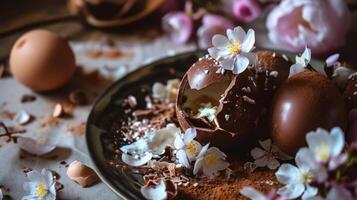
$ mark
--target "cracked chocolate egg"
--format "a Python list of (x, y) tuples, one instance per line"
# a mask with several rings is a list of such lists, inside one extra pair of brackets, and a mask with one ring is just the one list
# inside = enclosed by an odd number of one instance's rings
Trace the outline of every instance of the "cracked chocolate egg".
[(300, 148), (306, 145), (305, 135), (310, 131), (314, 131), (318, 128), (322, 128), (329, 130), (335, 127), (340, 127), (345, 130), (347, 121), (347, 114), (343, 99), (336, 86), (326, 77), (316, 72), (307, 71), (296, 74), (283, 83), (276, 93), (273, 101), (271, 122), (272, 128), (272, 138), (277, 147), (286, 153), (293, 156), (297, 151)]
[(196, 128), (197, 132), (197, 140), (204, 144), (209, 143), (214, 146), (224, 149), (229, 149), (247, 146), (253, 137), (252, 131), (255, 126), (259, 109), (257, 90), (253, 72), (248, 69), (238, 75), (233, 75), (230, 71), (226, 71), (222, 74), (217, 72), (220, 67), (219, 63), (208, 55), (206, 55), (191, 66), (181, 81), (176, 104), (176, 112), (179, 123), (183, 129), (192, 128)]

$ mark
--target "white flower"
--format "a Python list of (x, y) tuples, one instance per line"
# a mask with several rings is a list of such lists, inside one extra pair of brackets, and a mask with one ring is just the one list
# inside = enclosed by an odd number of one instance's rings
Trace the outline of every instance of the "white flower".
[(202, 147), (200, 143), (193, 139), (195, 138), (197, 134), (196, 129), (192, 128), (190, 128), (186, 130), (184, 135), (183, 138), (179, 135), (177, 136), (174, 144), (176, 149), (177, 149), (176, 156), (178, 162), (187, 168), (190, 168), (190, 162), (194, 161), (201, 150)]
[(167, 197), (167, 195), (165, 183), (163, 180), (160, 180), (158, 184), (154, 184), (151, 182), (150, 182), (146, 185), (141, 188), (141, 192), (143, 196), (147, 199), (152, 200), (165, 200)]
[[(327, 178), (328, 169), (335, 170), (336, 168), (346, 161), (347, 157), (343, 154), (341, 154), (343, 149), (345, 145), (345, 141), (343, 131), (337, 127), (332, 129), (330, 133), (323, 129), (319, 128), (315, 131), (311, 131), (306, 135), (306, 139), (308, 146), (299, 150), (303, 156), (303, 160), (304, 164), (309, 165), (313, 169), (316, 174), (318, 181), (322, 182)], [(327, 170), (323, 165), (329, 166)]]
[(206, 103), (208, 104), (202, 104), (203, 107), (199, 108), (198, 112), (196, 116), (198, 118), (208, 117), (206, 118), (211, 122), (213, 122), (215, 120), (216, 116), (217, 107), (212, 107), (212, 104), (210, 103)]
[(227, 156), (217, 148), (216, 147), (212, 147), (208, 149), (209, 145), (210, 144), (208, 144), (203, 147), (202, 147), (201, 151), (197, 157), (194, 167), (193, 173), (195, 176), (198, 172), (202, 172), (203, 177), (209, 177), (216, 176), (220, 173), (218, 172), (225, 169), (229, 166), (229, 163), (225, 161), (225, 160)]
[(27, 173), (27, 176), (30, 181), (31, 182), (25, 182), (23, 186), (25, 191), (26, 191), (30, 193), (30, 195), (22, 197), (22, 200), (55, 200), (56, 198), (55, 181), (51, 171), (44, 169), (41, 172), (41, 173), (35, 170)]
[(129, 165), (134, 166), (140, 166), (146, 163), (154, 156), (160, 155), (164, 153), (166, 147), (174, 147), (174, 143), (177, 135), (180, 133), (180, 129), (173, 124), (168, 124), (165, 128), (157, 130), (158, 131), (153, 132), (131, 144), (122, 147), (119, 149), (123, 152), (122, 157), (122, 161)]
[(285, 195), (290, 199), (294, 199), (300, 197), (304, 200), (311, 197), (315, 196), (318, 192), (317, 188), (310, 186), (310, 183), (314, 180), (314, 175), (311, 170), (311, 169), (306, 163), (302, 162), (303, 156), (299, 150), (296, 156), (295, 160), (297, 167), (290, 164), (282, 164), (276, 173), (277, 180), (281, 183), (285, 185), (285, 186), (279, 189), (277, 193), (281, 195)]
[(306, 47), (303, 53), (300, 57), (298, 56), (297, 55), (295, 59), (296, 61), (297, 62), (290, 67), (290, 72), (289, 77), (290, 77), (298, 73), (305, 71), (306, 67), (307, 67), (311, 60), (311, 51), (310, 49)]
[(31, 138), (25, 137), (18, 137), (18, 144), (20, 147), (22, 149), (27, 152), (31, 154), (40, 156), (48, 153), (52, 151), (56, 148), (56, 145), (42, 143)]
[(209, 54), (215, 59), (219, 61), (222, 67), (218, 72), (222, 73), (226, 70), (231, 70), (235, 74), (239, 74), (243, 72), (247, 68), (249, 64), (255, 65), (257, 59), (255, 54), (250, 52), (254, 49), (255, 37), (255, 33), (253, 29), (249, 29), (247, 33), (239, 26), (232, 30), (227, 28), (227, 37), (223, 35), (218, 34), (213, 36), (212, 41), (213, 47), (208, 49)]
[(264, 141), (259, 141), (260, 146), (261, 145), (263, 149), (257, 147), (251, 150), (250, 155), (255, 159), (254, 164), (259, 167), (263, 167), (267, 166), (270, 169), (275, 169), (281, 165), (277, 159), (283, 160), (287, 160), (291, 159), (290, 157), (282, 152), (274, 145), (272, 143), (270, 139), (268, 139)]

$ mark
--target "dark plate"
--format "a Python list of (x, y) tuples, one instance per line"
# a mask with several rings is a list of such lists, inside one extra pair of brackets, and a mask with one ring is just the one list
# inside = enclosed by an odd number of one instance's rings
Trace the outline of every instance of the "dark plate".
[[(152, 84), (158, 81), (165, 82), (169, 79), (176, 78), (181, 78), (188, 69), (197, 59), (205, 54), (205, 51), (196, 51), (175, 56), (163, 59), (142, 67), (119, 80), (109, 87), (98, 99), (94, 105), (88, 118), (86, 129), (86, 139), (89, 152), (99, 176), (103, 182), (109, 186), (114, 193), (124, 199), (131, 199), (135, 200), (143, 198), (140, 192), (140, 188), (143, 184), (142, 176), (140, 174), (130, 173), (116, 169), (108, 165), (108, 161), (113, 159), (115, 155), (114, 152), (115, 147), (114, 142), (114, 135), (113, 124), (117, 123), (119, 119), (123, 119), (125, 115), (119, 104), (121, 100), (126, 98), (132, 94), (139, 94), (142, 89), (151, 88)], [(315, 60), (311, 63), (318, 67), (317, 71), (321, 71), (321, 62)], [(292, 54), (286, 53), (290, 58), (294, 58)], [(171, 74), (173, 68), (178, 73)]]
[[(124, 117), (118, 104), (121, 99), (125, 99), (129, 95), (137, 92), (143, 88), (151, 88), (152, 83), (159, 81), (164, 82), (169, 79), (176, 78), (181, 78), (187, 70), (197, 59), (206, 53), (203, 51), (197, 51), (183, 54), (163, 59), (142, 67), (114, 83), (101, 95), (95, 103), (88, 118), (86, 128), (86, 139), (89, 152), (99, 176), (103, 182), (109, 186), (114, 193), (124, 199), (141, 199), (143, 198), (140, 192), (140, 188), (143, 183), (142, 178), (139, 174), (128, 173), (123, 171), (112, 168), (108, 164), (108, 160), (114, 159), (114, 137), (111, 129), (117, 118)], [(172, 75), (172, 69), (176, 70), (176, 74)]]

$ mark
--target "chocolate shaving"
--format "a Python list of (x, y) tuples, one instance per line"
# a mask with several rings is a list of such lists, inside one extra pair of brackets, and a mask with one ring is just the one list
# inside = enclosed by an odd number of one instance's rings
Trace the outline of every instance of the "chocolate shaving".
[(26, 94), (22, 96), (21, 99), (21, 103), (27, 103), (32, 102), (36, 100), (36, 96), (30, 94)]

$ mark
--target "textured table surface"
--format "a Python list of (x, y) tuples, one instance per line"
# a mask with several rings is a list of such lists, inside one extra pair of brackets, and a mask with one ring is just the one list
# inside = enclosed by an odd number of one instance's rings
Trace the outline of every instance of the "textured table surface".
[[(33, 157), (22, 152), (17, 144), (4, 142), (4, 138), (0, 138), (0, 185), (4, 186), (3, 190), (6, 195), (10, 195), (14, 199), (19, 199), (26, 194), (22, 187), (23, 183), (27, 179), (22, 171), (24, 167), (40, 170), (46, 168), (56, 171), (61, 175), (59, 181), (64, 185), (64, 189), (58, 194), (61, 199), (118, 199), (102, 182), (88, 188), (82, 188), (69, 179), (66, 174), (67, 168), (59, 162), (63, 161), (70, 162), (77, 160), (92, 166), (84, 139), (83, 126), (91, 108), (91, 104), (98, 94), (108, 85), (141, 65), (163, 57), (174, 55), (178, 53), (196, 49), (195, 44), (179, 45), (173, 44), (155, 28), (149, 26), (143, 27), (139, 24), (135, 27), (114, 32), (104, 32), (87, 28), (80, 24), (71, 22), (52, 25), (45, 27), (60, 33), (69, 39), (76, 55), (77, 64), (83, 68), (84, 72), (76, 74), (67, 86), (59, 90), (49, 93), (41, 94), (33, 92), (16, 81), (9, 75), (0, 79), (0, 120), (9, 124), (13, 123), (9, 114), (24, 110), (35, 117), (33, 121), (22, 127), (27, 130), (24, 136), (47, 141), (58, 146), (52, 153), (43, 157)], [(59, 119), (57, 124), (49, 125), (49, 121), (56, 103), (68, 103), (68, 94), (77, 89), (84, 91), (89, 98), (89, 104), (82, 106), (75, 106), (73, 116), (69, 118)], [(124, 55), (116, 58), (92, 58), (87, 53), (92, 49), (105, 49), (110, 48), (102, 41), (105, 35), (116, 41), (115, 47)], [(354, 49), (356, 42), (355, 36), (357, 31), (354, 26), (349, 34), (349, 45), (341, 49), (344, 58), (356, 65), (357, 60)], [(14, 41), (20, 35), (16, 34), (5, 38), (0, 38), (0, 58), (6, 58)], [(264, 32), (264, 26), (261, 22), (255, 26), (258, 33), (258, 46), (274, 47), (266, 39)], [(21, 103), (20, 99), (25, 94), (32, 94), (38, 98), (33, 102)], [(20, 23), (13, 19), (8, 21), (10, 27), (15, 23)]]

